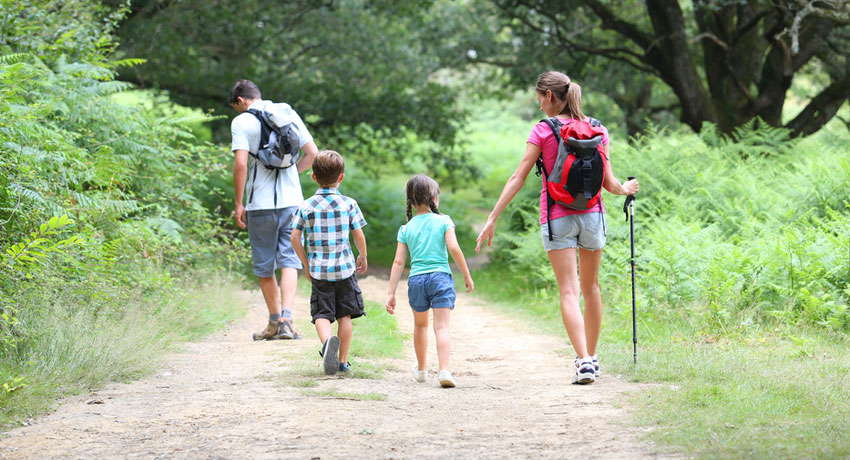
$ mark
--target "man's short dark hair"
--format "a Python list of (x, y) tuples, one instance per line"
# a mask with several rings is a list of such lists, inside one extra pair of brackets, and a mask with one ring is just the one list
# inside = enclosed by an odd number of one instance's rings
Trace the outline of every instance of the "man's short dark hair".
[(322, 186), (330, 185), (336, 182), (340, 175), (345, 172), (345, 167), (343, 158), (338, 152), (331, 150), (323, 150), (318, 153), (312, 164), (312, 171), (316, 178), (317, 183)]
[(229, 103), (232, 105), (237, 103), (240, 96), (248, 100), (255, 99), (261, 99), (261, 94), (259, 89), (255, 83), (247, 79), (243, 79), (236, 82), (233, 87), (230, 94)]

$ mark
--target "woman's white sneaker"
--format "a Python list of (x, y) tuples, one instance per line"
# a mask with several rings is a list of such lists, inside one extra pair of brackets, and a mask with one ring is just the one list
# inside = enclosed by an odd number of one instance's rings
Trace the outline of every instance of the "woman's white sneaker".
[(414, 364), (413, 369), (413, 373), (415, 381), (421, 383), (425, 382), (427, 377), (427, 369), (425, 370), (419, 370), (419, 368), (418, 364)]
[(575, 360), (575, 374), (573, 378), (573, 384), (587, 384), (595, 382), (595, 370), (592, 359), (588, 358), (581, 359), (577, 358)]

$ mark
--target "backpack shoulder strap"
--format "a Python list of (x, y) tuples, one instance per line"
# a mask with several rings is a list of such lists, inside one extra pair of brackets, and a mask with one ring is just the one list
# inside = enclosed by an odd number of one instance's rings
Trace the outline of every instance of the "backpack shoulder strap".
[(557, 117), (551, 117), (540, 121), (547, 123), (552, 131), (559, 144), (562, 140), (560, 134), (560, 130), (563, 124)]
[(600, 120), (596, 119), (592, 117), (588, 117), (589, 119), (589, 124), (594, 127), (599, 127), (602, 125)]

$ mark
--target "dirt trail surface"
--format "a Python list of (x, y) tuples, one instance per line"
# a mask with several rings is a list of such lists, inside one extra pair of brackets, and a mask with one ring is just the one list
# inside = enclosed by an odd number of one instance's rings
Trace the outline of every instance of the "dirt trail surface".
[[(53, 413), (4, 435), (0, 442), (0, 459), (97, 459), (130, 458), (220, 459), (483, 458), (654, 458), (666, 456), (629, 423), (625, 410), (617, 405), (624, 392), (638, 388), (606, 373), (595, 384), (584, 386), (570, 385), (571, 365), (555, 351), (566, 347), (562, 339), (517, 328), (510, 319), (481, 305), (481, 301), (460, 293), (452, 319), (452, 369), (459, 386), (453, 389), (438, 388), (433, 333), (429, 339), (429, 381), (418, 385), (412, 378), (413, 350), (408, 340), (405, 359), (387, 361), (390, 370), (379, 380), (320, 376), (318, 390), (336, 388), (337, 396), (304, 396), (301, 390), (280, 382), (290, 367), (311, 358), (319, 367), (318, 340), (308, 324), (308, 298), (298, 297), (296, 310), (304, 340), (294, 341), (251, 342), (251, 332), (263, 325), (267, 314), (259, 292), (245, 294), (251, 311), (244, 320), (201, 342), (186, 344), (182, 351), (169, 356), (157, 374), (129, 384), (114, 384), (92, 394), (67, 400)], [(372, 276), (360, 280), (366, 299), (383, 303), (388, 281)], [(412, 332), (412, 316), (406, 305), (405, 282), (401, 282), (397, 317), (402, 331)], [(385, 400), (366, 401), (338, 396), (343, 392), (385, 394)]]

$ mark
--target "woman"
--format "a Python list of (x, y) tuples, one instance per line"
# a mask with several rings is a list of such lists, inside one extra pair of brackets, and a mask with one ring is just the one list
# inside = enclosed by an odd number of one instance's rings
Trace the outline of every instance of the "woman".
[[(547, 206), (548, 198), (545, 185), (542, 186), (540, 201), (540, 218), (542, 241), (558, 283), (563, 322), (576, 353), (574, 383), (583, 384), (592, 383), (599, 374), (599, 369), (596, 351), (601, 325), (602, 306), (598, 278), (599, 265), (606, 236), (605, 211), (601, 198), (595, 206), (586, 210), (574, 210), (557, 203)], [(540, 122), (533, 128), (528, 140), (525, 153), (517, 169), (509, 179), (477, 240), (476, 252), (484, 241), (490, 246), (495, 233), (495, 223), (502, 212), (523, 186), (528, 175), (541, 154), (546, 171), (552, 171), (558, 151), (558, 141), (547, 122)], [(540, 75), (535, 89), (540, 108), (549, 117), (557, 117), (562, 124), (569, 124), (580, 120), (589, 121), (581, 110), (581, 88), (563, 73), (551, 71)], [(638, 191), (638, 181), (631, 180), (623, 184), (613, 175), (608, 157), (609, 143), (607, 130), (602, 127), (603, 159), (605, 163), (603, 187), (611, 193), (618, 195), (631, 195)], [(583, 319), (579, 304), (579, 291), (585, 298), (585, 314)], [(553, 234), (550, 241), (549, 228)], [(575, 261), (578, 253), (578, 267)]]

